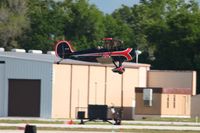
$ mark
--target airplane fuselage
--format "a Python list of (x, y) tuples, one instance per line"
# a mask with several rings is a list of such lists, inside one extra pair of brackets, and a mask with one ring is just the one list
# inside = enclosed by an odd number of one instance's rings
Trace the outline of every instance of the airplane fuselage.
[(79, 51), (74, 52), (69, 55), (69, 58), (77, 60), (92, 62), (98, 62), (97, 59), (98, 57), (102, 57), (107, 58), (112, 57), (112, 58), (114, 62), (118, 61), (125, 62), (123, 61), (128, 61), (132, 60), (132, 58), (134, 54), (133, 50), (131, 49), (133, 48), (121, 49), (109, 51), (106, 49), (101, 49), (93, 48), (95, 49), (90, 49)]
[(125, 61), (130, 61), (132, 60), (134, 55), (135, 55), (135, 51), (131, 48), (127, 48), (125, 49), (118, 47), (109, 47), (110, 45), (107, 46), (103, 48), (95, 48), (78, 51), (74, 51), (72, 47), (69, 42), (65, 41), (59, 41), (56, 46), (55, 49), (56, 52), (56, 56), (61, 58), (61, 60), (56, 63), (58, 64), (64, 59), (71, 59), (83, 61), (92, 62), (98, 62), (104, 64), (109, 64), (113, 63), (115, 66), (115, 68), (111, 70), (120, 74), (122, 74), (125, 70), (123, 65), (122, 67), (122, 63)]

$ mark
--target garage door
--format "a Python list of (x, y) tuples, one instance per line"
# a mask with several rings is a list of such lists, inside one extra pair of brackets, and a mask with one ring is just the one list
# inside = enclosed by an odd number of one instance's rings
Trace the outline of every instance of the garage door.
[(8, 108), (8, 116), (22, 116), (35, 117), (39, 117), (40, 115), (40, 91), (41, 81), (39, 80), (29, 80), (13, 79), (9, 79), (9, 89)]

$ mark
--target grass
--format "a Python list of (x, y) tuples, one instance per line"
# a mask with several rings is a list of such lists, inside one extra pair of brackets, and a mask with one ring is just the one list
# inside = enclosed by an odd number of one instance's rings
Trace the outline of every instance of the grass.
[(92, 129), (78, 128), (74, 129), (66, 128), (38, 128), (38, 130), (52, 130), (57, 131), (55, 130), (59, 131), (57, 130), (62, 131), (86, 131), (84, 132), (88, 131), (103, 132), (118, 132), (123, 133), (121, 132), (141, 133), (199, 133), (199, 131), (182, 131), (166, 130), (168, 131), (164, 130), (154, 130), (138, 129), (112, 129), (114, 130), (110, 129)]
[[(58, 128), (44, 127), (41, 127), (37, 128), (37, 130), (50, 131), (75, 131), (90, 132), (94, 131), (97, 132), (117, 132), (122, 133), (123, 131), (123, 133), (127, 132), (131, 133), (129, 132), (134, 133), (199, 133), (199, 131), (182, 131), (166, 130), (168, 131), (164, 130), (154, 130), (138, 129), (92, 129), (78, 128), (74, 129), (70, 128)], [(10, 126), (12, 127), (0, 127), (0, 130), (20, 130), (16, 127), (14, 127)]]
[[(70, 120), (63, 119), (53, 120), (39, 120), (23, 119), (0, 119), (0, 123), (33, 123), (48, 124), (63, 124), (66, 120), (66, 122)], [(196, 122), (196, 119), (194, 118), (144, 118), (138, 121), (160, 121), (175, 122)], [(79, 123), (80, 121), (81, 120), (77, 120), (76, 123)], [(96, 124), (99, 123), (103, 123), (101, 122), (95, 122)], [(200, 123), (200, 119), (199, 117), (199, 121)], [(93, 122), (89, 122), (87, 123), (91, 123)], [(105, 121), (104, 123), (106, 123)]]
[[(141, 120), (144, 121), (162, 121), (175, 122), (196, 122), (196, 119), (194, 118), (145, 118)], [(200, 119), (199, 120), (200, 122)]]
[[(63, 124), (67, 122), (68, 121), (70, 120), (34, 120), (28, 119), (29, 120), (24, 119), (26, 120), (21, 119), (23, 120), (18, 119), (12, 120), (14, 119), (0, 119), (0, 123), (8, 123), (13, 124), (26, 123), (30, 123), (35, 124), (33, 123), (42, 124)], [(139, 121), (159, 121), (176, 122), (195, 122), (197, 121), (193, 118), (145, 118), (147, 119), (143, 119)], [(84, 123), (87, 125), (110, 125), (109, 123), (105, 122), (98, 121), (94, 122), (95, 121), (92, 121)], [(122, 121), (122, 125), (139, 125), (137, 124), (135, 124), (127, 123)], [(158, 126), (159, 124), (138, 124), (140, 125), (156, 125)], [(79, 124), (80, 122), (79, 120), (74, 122), (75, 124)], [(171, 125), (169, 124), (170, 125), (165, 125), (167, 126)]]
[(12, 120), (2, 119), (1, 121), (0, 119), (0, 123), (8, 123), (12, 124), (25, 123), (31, 123), (46, 124), (63, 124), (63, 121), (51, 121), (37, 120)]
[[(42, 130), (63, 131), (83, 131), (88, 132), (86, 131), (105, 132), (125, 132), (142, 133), (199, 133), (199, 131), (181, 131), (155, 130), (137, 129), (99, 129), (81, 128), (64, 128), (46, 127), (37, 127), (38, 130)], [(17, 119), (19, 120), (4, 119), (0, 119), (0, 123), (21, 124), (19, 123), (44, 124), (63, 124), (63, 123), (68, 120), (23, 120)], [(195, 119), (187, 118), (189, 119), (179, 118), (181, 119), (173, 118), (162, 118), (158, 119), (154, 118), (155, 119), (146, 118), (148, 119), (143, 119), (143, 121), (161, 121), (180, 122), (195, 122)], [(87, 125), (110, 125), (109, 123), (105, 122), (97, 121), (99, 122), (90, 122), (84, 123)], [(134, 124), (122, 123), (122, 125), (126, 125), (143, 126), (162, 126), (159, 124)], [(18, 127), (10, 126), (9, 127), (5, 126), (0, 126), (0, 130), (19, 130), (19, 128)], [(166, 125), (161, 125), (164, 126), (173, 126), (168, 124)], [(81, 121), (76, 121), (75, 124), (77, 124)], [(182, 126), (189, 126), (187, 125), (179, 125)], [(177, 125), (172, 125), (175, 126)]]

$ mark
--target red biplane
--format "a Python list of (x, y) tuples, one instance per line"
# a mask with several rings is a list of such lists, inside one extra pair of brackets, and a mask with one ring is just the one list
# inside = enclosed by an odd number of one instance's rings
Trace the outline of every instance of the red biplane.
[(83, 61), (94, 62), (98, 62), (104, 64), (109, 64), (113, 63), (115, 66), (115, 68), (111, 71), (121, 74), (125, 71), (124, 65), (123, 67), (122, 64), (125, 61), (130, 61), (132, 60), (134, 55), (135, 55), (135, 51), (131, 48), (125, 48), (125, 50), (122, 46), (123, 42), (121, 40), (110, 38), (104, 38), (103, 41), (103, 46), (99, 46), (96, 48), (88, 49), (80, 51), (74, 51), (72, 47), (68, 41), (59, 41), (56, 45), (55, 49), (56, 55), (57, 56), (61, 58), (61, 60), (57, 62), (58, 64), (64, 59), (71, 59)]

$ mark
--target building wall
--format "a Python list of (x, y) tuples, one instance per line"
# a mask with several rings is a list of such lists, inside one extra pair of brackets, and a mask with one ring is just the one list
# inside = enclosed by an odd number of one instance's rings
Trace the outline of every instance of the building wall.
[(186, 93), (186, 92), (177, 89), (175, 90), (177, 91), (172, 94), (162, 88), (155, 88), (153, 89), (152, 102), (152, 106), (150, 106), (144, 105), (143, 94), (144, 96), (143, 90), (144, 88), (136, 88), (136, 118), (145, 117), (153, 117), (157, 116), (162, 117), (190, 117), (191, 112), (190, 111), (191, 101), (191, 97), (188, 91), (187, 94), (183, 94), (183, 92)]
[(196, 96), (192, 96), (191, 99), (191, 117), (195, 118), (193, 117), (197, 118), (196, 117), (200, 118), (200, 108), (199, 103), (200, 99), (200, 95), (194, 95)]
[(147, 85), (147, 72), (149, 69), (149, 67), (139, 67), (139, 73), (138, 77), (139, 75), (138, 80), (139, 84), (138, 87), (146, 87)]
[(89, 66), (89, 82), (88, 80), (89, 84), (89, 104), (99, 104), (101, 105), (106, 103), (106, 82), (107, 84), (106, 77), (107, 79), (106, 74), (107, 68), (105, 67), (93, 66)]
[(194, 71), (169, 71), (152, 70), (148, 71), (148, 80), (147, 86), (152, 87), (172, 88), (192, 88), (192, 90), (191, 91), (194, 96), (196, 93), (196, 72)]
[(162, 97), (161, 102), (162, 100), (161, 114), (164, 116), (169, 116), (167, 117), (174, 116), (190, 116), (191, 97), (190, 95), (178, 94), (162, 94)]
[(152, 100), (152, 106), (145, 106), (144, 104), (143, 97), (143, 93), (136, 93), (136, 115), (160, 115), (161, 113), (161, 94), (157, 93), (153, 93)]
[(20, 59), (10, 58), (2, 58), (6, 61), (5, 66), (5, 90), (4, 97), (5, 95), (4, 108), (4, 114), (2, 115), (7, 116), (8, 114), (8, 79), (40, 79), (41, 81), (41, 98), (40, 117), (46, 118), (50, 118), (51, 116), (51, 107), (52, 87), (52, 83), (51, 85), (52, 79), (52, 63), (43, 62), (37, 61), (32, 61)]
[(70, 118), (70, 98), (71, 79), (71, 65), (60, 65), (54, 64), (53, 67), (53, 81), (52, 98), (52, 118)]
[(5, 86), (5, 64), (0, 64), (0, 116), (5, 116), (4, 108), (5, 104), (4, 106), (5, 100), (5, 94), (4, 96), (5, 92), (5, 88), (4, 90)]
[[(109, 106), (121, 107), (122, 105), (124, 108), (124, 119), (132, 119), (133, 114), (134, 110), (133, 103), (135, 103), (135, 93), (134, 88), (139, 86), (139, 74), (140, 72), (138, 68), (126, 68), (126, 72), (122, 75), (112, 72), (112, 67), (102, 66), (73, 65), (65, 64), (61, 65), (54, 64), (53, 74), (52, 109), (52, 118), (76, 118), (77, 111), (85, 111), (85, 115), (87, 118), (87, 110), (88, 104), (100, 104), (98, 105), (106, 104)], [(146, 83), (142, 83), (142, 87)], [(143, 80), (144, 82), (147, 80)]]
[[(140, 82), (141, 84), (139, 77), (140, 77), (139, 74), (140, 76), (140, 71), (137, 69), (126, 68), (126, 70), (124, 74), (123, 75), (123, 80), (122, 78), (123, 82), (123, 114), (127, 114), (122, 117), (125, 119), (133, 119), (135, 112), (135, 89), (134, 91), (135, 87), (136, 87), (140, 86)], [(142, 84), (142, 85), (143, 86), (145, 83)], [(143, 80), (144, 82), (146, 81), (144, 80)], [(144, 75), (146, 75), (145, 73)], [(146, 79), (145, 77), (144, 79)]]
[(121, 96), (122, 86), (122, 75), (115, 73), (113, 73), (111, 69), (113, 68), (108, 68), (107, 73), (107, 82), (106, 97), (106, 104), (109, 106), (114, 106), (112, 105), (116, 106), (121, 107), (121, 102), (122, 94)]
[(88, 66), (74, 65), (72, 65), (72, 80), (71, 103), (71, 107), (70, 114), (71, 118), (76, 118), (76, 111), (77, 107), (87, 107), (88, 103), (88, 77)]

